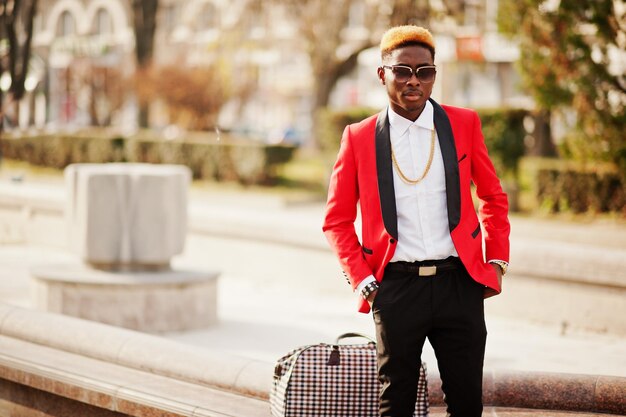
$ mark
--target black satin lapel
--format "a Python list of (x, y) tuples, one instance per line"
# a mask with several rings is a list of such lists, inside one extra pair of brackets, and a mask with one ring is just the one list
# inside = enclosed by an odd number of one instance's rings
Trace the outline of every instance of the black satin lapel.
[(434, 122), (437, 133), (444, 164), (447, 200), (449, 227), (450, 231), (454, 230), (459, 223), (460, 219), (461, 199), (460, 194), (460, 187), (459, 170), (457, 157), (453, 134), (449, 119), (442, 107), (432, 99), (429, 99), (434, 108)]
[(397, 217), (391, 155), (391, 150), (388, 115), (386, 108), (379, 113), (376, 124), (375, 140), (376, 144), (376, 156), (377, 172), (379, 195), (384, 225), (386, 230), (393, 238), (398, 239), (397, 224)]

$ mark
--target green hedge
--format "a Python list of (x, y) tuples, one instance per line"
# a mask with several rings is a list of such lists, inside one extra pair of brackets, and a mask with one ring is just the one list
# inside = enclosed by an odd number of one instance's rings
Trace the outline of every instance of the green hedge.
[(528, 111), (520, 109), (478, 109), (478, 114), (482, 124), (482, 129), (487, 147), (491, 158), (499, 175), (513, 179), (517, 179), (518, 173), (518, 165), (525, 152), (524, 139), (526, 135), (523, 124), (525, 118), (531, 115)]
[(341, 110), (324, 109), (318, 115), (318, 125), (317, 132), (319, 145), (327, 154), (335, 155), (339, 148), (342, 135), (345, 127), (350, 124), (356, 123), (370, 116), (379, 112), (380, 110), (364, 107), (355, 107)]
[(230, 137), (222, 134), (219, 138), (213, 134), (190, 134), (187, 139), (166, 140), (145, 132), (132, 136), (124, 137), (93, 130), (71, 134), (25, 135), (3, 135), (1, 142), (2, 156), (8, 159), (24, 161), (34, 165), (62, 169), (73, 163), (130, 162), (180, 164), (188, 166), (196, 179), (210, 179), (228, 181), (235, 181), (245, 184), (267, 183), (275, 179), (278, 166), (287, 162), (292, 158), (295, 148), (287, 145), (267, 145), (252, 141)]
[[(626, 186), (615, 165), (596, 163), (589, 165), (555, 159), (535, 158), (524, 157), (525, 150), (524, 139), (526, 135), (524, 127), (524, 118), (533, 116), (530, 111), (518, 109), (479, 109), (478, 113), (482, 123), (482, 129), (490, 156), (501, 178), (510, 180), (514, 184), (521, 182), (521, 187), (515, 184), (514, 189), (521, 189), (530, 195), (529, 204), (523, 204), (522, 209), (533, 210), (539, 208), (553, 212), (572, 212), (577, 213), (590, 212), (605, 213), (609, 212), (626, 215)], [(377, 112), (376, 109), (358, 107), (339, 111), (326, 110), (320, 113), (319, 141), (323, 149), (334, 155), (338, 149), (343, 129), (348, 124), (357, 122)]]
[(622, 216), (626, 216), (626, 185), (619, 174), (617, 167), (608, 163), (601, 163), (585, 164), (562, 160), (542, 158), (525, 158), (522, 164), (522, 168), (528, 177), (539, 208), (554, 213), (566, 212), (581, 213), (615, 213)]

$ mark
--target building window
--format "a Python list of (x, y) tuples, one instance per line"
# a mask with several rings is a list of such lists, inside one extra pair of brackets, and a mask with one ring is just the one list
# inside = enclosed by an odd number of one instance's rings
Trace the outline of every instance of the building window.
[(96, 12), (94, 26), (94, 30), (95, 34), (100, 35), (108, 34), (112, 33), (112, 21), (110, 13), (106, 9), (101, 8)]
[(64, 11), (61, 15), (58, 22), (57, 29), (57, 37), (64, 37), (73, 35), (76, 31), (75, 20), (71, 13), (68, 11)]

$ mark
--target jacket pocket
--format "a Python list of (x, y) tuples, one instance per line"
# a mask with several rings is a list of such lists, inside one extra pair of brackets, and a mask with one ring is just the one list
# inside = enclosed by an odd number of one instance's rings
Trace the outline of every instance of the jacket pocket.
[(480, 224), (478, 224), (478, 225), (474, 231), (472, 233), (472, 238), (476, 238), (480, 232)]

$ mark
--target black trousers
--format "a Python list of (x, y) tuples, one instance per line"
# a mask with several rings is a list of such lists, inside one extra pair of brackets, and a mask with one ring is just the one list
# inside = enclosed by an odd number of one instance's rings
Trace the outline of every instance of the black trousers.
[(486, 332), (484, 317), (483, 287), (472, 279), (463, 266), (459, 265), (457, 269), (444, 271), (428, 277), (419, 276), (415, 273), (386, 271), (373, 305), (373, 311), (377, 340), (378, 373), (382, 386), (380, 394), (380, 417), (412, 417), (414, 412), (423, 344), (427, 337), (433, 348), (437, 359), (448, 415), (455, 417), (476, 417), (482, 415), (482, 385)]

